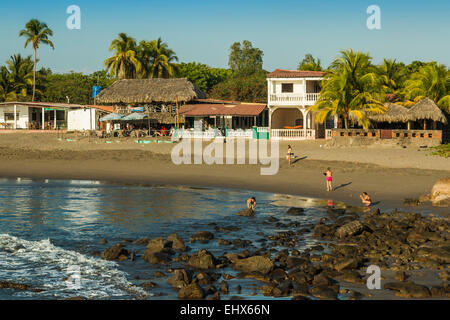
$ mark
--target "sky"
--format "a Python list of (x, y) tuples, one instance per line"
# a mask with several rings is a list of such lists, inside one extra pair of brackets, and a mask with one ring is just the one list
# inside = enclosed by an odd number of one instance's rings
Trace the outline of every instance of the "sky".
[[(39, 67), (45, 67), (60, 73), (72, 71), (90, 73), (104, 68), (103, 61), (113, 54), (108, 49), (111, 42), (120, 32), (124, 32), (138, 41), (161, 38), (175, 51), (181, 62), (200, 62), (213, 67), (227, 67), (230, 46), (237, 41), (248, 40), (264, 52), (264, 69), (270, 71), (277, 68), (296, 69), (300, 60), (309, 52), (320, 59), (325, 68), (344, 49), (350, 48), (370, 53), (375, 63), (380, 63), (385, 57), (408, 63), (414, 60), (429, 61), (433, 59), (450, 67), (450, 0), (307, 0), (229, 0), (225, 1), (207, 0), (173, 0), (169, 1), (139, 0), (118, 1), (114, 0), (18, 0), (12, 1), (0, 0), (0, 64), (4, 63), (12, 54), (32, 55), (32, 47), (24, 48), (25, 38), (17, 36), (19, 32), (31, 18), (35, 18), (46, 23), (54, 32), (53, 41), (55, 50), (43, 45), (38, 49)], [(67, 29), (66, 22), (70, 15), (65, 12), (70, 5), (77, 5), (81, 12), (81, 29)], [(369, 5), (377, 5), (380, 9), (381, 29), (370, 30), (367, 26), (367, 20), (373, 13), (366, 13)]]

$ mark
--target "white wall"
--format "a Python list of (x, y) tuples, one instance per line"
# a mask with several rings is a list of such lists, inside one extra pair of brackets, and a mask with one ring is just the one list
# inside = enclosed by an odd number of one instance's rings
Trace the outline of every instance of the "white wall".
[[(270, 80), (269, 83), (269, 94), (281, 94), (282, 92), (282, 84), (285, 83), (292, 83), (293, 85), (293, 93), (290, 94), (300, 94), (307, 91), (305, 91), (305, 85), (303, 80), (297, 79), (291, 79), (289, 80)], [(290, 93), (283, 93), (285, 94), (289, 94)]]
[[(17, 122), (17, 129), (27, 129), (29, 118), (29, 116), (28, 107), (24, 106), (17, 106), (15, 112), (19, 114), (16, 120)], [(8, 106), (6, 107), (1, 107), (0, 110), (0, 122), (4, 123), (8, 123), (12, 124), (12, 128), (14, 128), (14, 120), (10, 120), (6, 121), (4, 115), (5, 113), (9, 113), (14, 114), (14, 106)]]
[[(76, 109), (68, 110), (68, 130), (72, 131), (73, 130), (96, 130), (96, 109), (91, 109), (85, 108), (87, 109)], [(92, 121), (90, 126), (90, 120)]]

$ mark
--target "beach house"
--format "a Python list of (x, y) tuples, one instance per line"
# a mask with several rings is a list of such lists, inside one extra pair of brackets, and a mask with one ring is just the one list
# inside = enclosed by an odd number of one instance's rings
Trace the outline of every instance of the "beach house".
[(329, 119), (326, 123), (322, 124), (315, 123), (314, 118), (314, 113), (306, 109), (311, 106), (318, 100), (321, 88), (320, 83), (325, 73), (318, 71), (306, 71), (277, 69), (267, 74), (268, 100), (268, 107), (269, 127), (272, 139), (285, 140), (297, 140), (323, 138), (330, 136), (330, 129), (337, 127), (337, 117)]

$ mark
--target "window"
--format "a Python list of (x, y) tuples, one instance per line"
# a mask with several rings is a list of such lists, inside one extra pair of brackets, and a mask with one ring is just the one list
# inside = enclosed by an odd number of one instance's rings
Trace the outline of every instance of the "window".
[[(14, 121), (14, 113), (12, 112), (10, 113), (6, 113), (5, 111), (4, 116), (4, 121)], [(18, 121), (19, 118), (19, 113), (16, 113), (16, 117)]]
[(282, 86), (282, 93), (292, 93), (293, 91), (293, 83), (283, 83)]

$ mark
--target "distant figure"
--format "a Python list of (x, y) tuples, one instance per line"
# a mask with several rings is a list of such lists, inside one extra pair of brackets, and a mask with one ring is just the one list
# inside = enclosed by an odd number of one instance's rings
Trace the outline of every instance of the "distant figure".
[(161, 132), (161, 136), (165, 136), (167, 134), (166, 130), (164, 126), (162, 126), (160, 132)]
[(251, 197), (253, 198), (249, 198), (247, 201), (247, 205), (248, 209), (250, 209), (254, 210), (256, 205), (256, 201), (255, 197)]
[(287, 159), (290, 167), (291, 164), (291, 159), (293, 155), (292, 150), (292, 149), (291, 145), (288, 145), (288, 151), (286, 155), (286, 159)]
[(326, 176), (327, 187), (327, 191), (331, 191), (333, 190), (332, 185), (332, 172), (330, 168), (328, 166), (326, 173), (323, 174)]
[(366, 205), (366, 206), (370, 206), (372, 202), (370, 196), (365, 192), (363, 192), (361, 196), (360, 194), (360, 197), (362, 201), (362, 203)]

